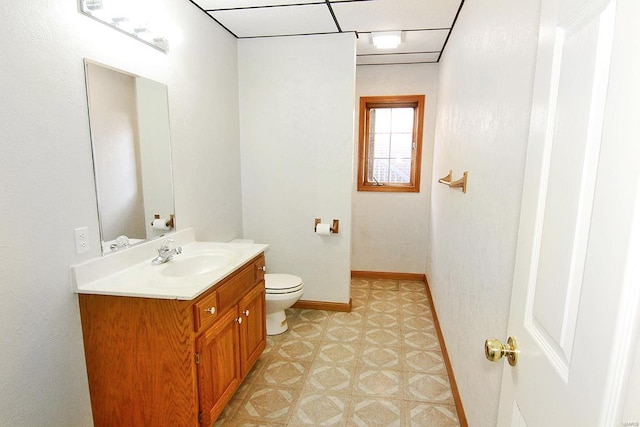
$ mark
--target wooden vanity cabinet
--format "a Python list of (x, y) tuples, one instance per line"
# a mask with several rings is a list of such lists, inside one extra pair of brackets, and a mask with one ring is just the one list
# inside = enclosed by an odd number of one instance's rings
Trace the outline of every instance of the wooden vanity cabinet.
[(266, 293), (263, 280), (262, 286), (257, 286), (243, 297), (240, 304), (240, 316), (244, 319), (240, 326), (241, 364), (242, 378), (246, 377), (249, 372), (259, 358), (266, 346)]
[[(218, 294), (221, 306), (224, 300), (238, 302), (219, 317), (210, 328), (196, 339), (196, 354), (198, 368), (200, 407), (202, 423), (206, 426), (211, 425), (218, 417), (238, 387), (260, 356), (266, 345), (266, 319), (264, 278), (259, 265), (257, 269), (262, 280), (246, 292), (242, 292), (243, 286), (239, 283), (231, 283), (223, 285)], [(249, 283), (244, 281), (240, 278), (241, 283)]]
[(193, 301), (79, 294), (79, 301), (91, 401), (95, 426), (211, 426), (264, 350), (266, 341), (264, 273), (264, 255), (259, 255)]
[(239, 386), (242, 380), (240, 357), (240, 337), (238, 320), (239, 316), (236, 309), (231, 309), (214, 325), (206, 330), (196, 341), (196, 349), (197, 353), (199, 396), (200, 412), (199, 416), (204, 426), (209, 426), (216, 419)]

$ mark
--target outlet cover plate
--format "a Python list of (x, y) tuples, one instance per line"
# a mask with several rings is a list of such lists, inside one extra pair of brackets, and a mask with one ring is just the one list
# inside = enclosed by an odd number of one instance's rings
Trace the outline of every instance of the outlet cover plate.
[(76, 251), (79, 254), (88, 252), (90, 248), (88, 238), (88, 227), (82, 227), (74, 229), (74, 235), (75, 239)]

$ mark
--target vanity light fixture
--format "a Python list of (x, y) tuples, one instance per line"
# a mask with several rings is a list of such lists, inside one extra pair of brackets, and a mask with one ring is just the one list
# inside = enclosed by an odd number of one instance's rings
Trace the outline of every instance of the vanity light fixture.
[(379, 49), (392, 49), (397, 47), (401, 42), (401, 31), (387, 31), (383, 32), (372, 32), (371, 35), (372, 39), (372, 43)]
[(85, 0), (85, 7), (90, 10), (92, 11), (97, 10), (99, 10), (103, 8), (102, 0)]
[(107, 25), (133, 37), (155, 48), (165, 52), (168, 52), (168, 39), (161, 34), (152, 30), (147, 21), (144, 2), (150, 0), (79, 0), (80, 4), (80, 11), (84, 14), (93, 18)]

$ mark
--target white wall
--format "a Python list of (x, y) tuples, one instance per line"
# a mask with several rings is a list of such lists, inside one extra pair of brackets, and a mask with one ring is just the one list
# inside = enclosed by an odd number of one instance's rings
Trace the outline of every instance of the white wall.
[(633, 422), (640, 423), (640, 404), (637, 403), (640, 402), (640, 341), (639, 339), (635, 353), (635, 359), (631, 361), (632, 365), (631, 373), (628, 380), (629, 382), (628, 388), (626, 391), (626, 399), (623, 406), (622, 417), (623, 422), (631, 423)]
[[(198, 238), (225, 240), (242, 234), (238, 133), (237, 74), (237, 42), (187, 1), (157, 0), (154, 4), (182, 34), (171, 34), (171, 51), (168, 56), (78, 13), (76, 1), (34, 2), (1, 2), (0, 13), (3, 17), (0, 44), (0, 190), (0, 291), (0, 426), (87, 426), (92, 425), (77, 298), (71, 287), (69, 266), (100, 254), (83, 64), (84, 57), (168, 83), (169, 93), (178, 227), (195, 226)], [(75, 254), (73, 228), (89, 226), (91, 251), (81, 256)]]
[(101, 201), (100, 206), (102, 237), (105, 241), (116, 239), (120, 235), (136, 238), (145, 239), (145, 222), (140, 162), (139, 137), (137, 117), (135, 77), (92, 63), (86, 63), (87, 72), (90, 77), (87, 81), (88, 100), (91, 116), (92, 141), (96, 170), (98, 193)]
[[(266, 255), (268, 272), (289, 273), (301, 276), (305, 285), (305, 294), (301, 299), (344, 303), (349, 300), (353, 129), (355, 81), (355, 38), (353, 34), (243, 40), (239, 43), (240, 100), (244, 230), (244, 236), (271, 245)], [(341, 220), (339, 234), (334, 236), (316, 236), (313, 230), (316, 216), (329, 223), (334, 218)]]
[[(361, 96), (402, 95), (425, 94), (425, 109), (421, 169), (421, 184), (419, 193), (394, 193), (358, 192), (355, 184), (353, 188), (353, 197), (352, 270), (363, 271), (414, 273), (424, 274), (427, 255), (427, 232), (429, 220), (432, 173), (432, 161), (438, 81), (438, 64), (414, 64), (406, 65), (358, 66), (356, 72), (356, 108)], [(358, 124), (356, 115), (355, 132), (356, 142), (358, 137)], [(357, 145), (353, 154), (357, 159)], [(354, 184), (356, 181), (356, 171), (354, 167)]]
[(440, 81), (434, 155), (434, 176), (445, 176), (451, 168), (456, 179), (469, 170), (468, 190), (466, 194), (432, 181), (432, 210), (429, 231), (429, 254), (427, 272), (438, 315), (469, 424), (475, 426), (495, 426), (503, 365), (489, 363), (484, 359), (483, 342), (490, 337), (505, 339), (509, 308), (525, 159), (539, 16), (538, 1), (477, 0), (465, 3), (440, 64)]
[(169, 218), (175, 211), (173, 192), (173, 177), (171, 165), (171, 151), (168, 96), (166, 85), (146, 78), (136, 78), (136, 96), (140, 157), (140, 163), (144, 202), (144, 216), (145, 236), (150, 239), (165, 234), (164, 230), (153, 229), (151, 220), (158, 214), (161, 218)]

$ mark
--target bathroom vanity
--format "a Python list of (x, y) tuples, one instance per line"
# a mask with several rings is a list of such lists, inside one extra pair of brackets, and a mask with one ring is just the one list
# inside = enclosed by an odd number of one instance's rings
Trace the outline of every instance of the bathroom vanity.
[[(148, 278), (147, 264), (134, 266), (116, 274), (82, 284), (82, 267), (74, 272), (81, 316), (88, 378), (95, 426), (210, 426), (215, 421), (261, 354), (266, 345), (264, 272), (265, 261), (263, 251), (266, 245), (252, 245), (250, 250), (237, 250), (243, 254), (233, 258), (233, 263), (198, 274), (192, 274), (193, 260), (208, 253), (196, 242), (185, 247), (186, 258), (176, 258), (152, 273), (155, 277)], [(158, 291), (158, 295), (141, 296), (141, 289), (128, 288), (123, 284), (135, 280), (147, 282), (141, 285)], [(184, 291), (192, 281), (196, 283), (198, 296), (189, 300), (191, 290)], [(174, 277), (160, 277), (168, 271)]]

